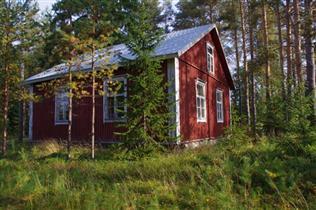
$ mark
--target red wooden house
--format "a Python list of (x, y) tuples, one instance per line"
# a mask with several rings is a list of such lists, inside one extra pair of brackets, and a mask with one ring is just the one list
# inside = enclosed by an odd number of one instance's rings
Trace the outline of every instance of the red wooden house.
[[(176, 128), (172, 135), (179, 137), (178, 143), (191, 143), (215, 139), (223, 133), (224, 128), (230, 126), (230, 90), (234, 90), (234, 85), (216, 27), (210, 24), (198, 27), (167, 33), (154, 51), (154, 56), (161, 56), (163, 60), (161, 67), (166, 74), (170, 84), (169, 91), (174, 94), (175, 105), (174, 109)], [(54, 97), (35, 103), (30, 103), (29, 137), (31, 141), (36, 141), (50, 138), (67, 139), (67, 95), (61, 91)], [(117, 94), (100, 97), (96, 99), (96, 140), (103, 143), (112, 143), (118, 141), (113, 133), (118, 130), (116, 123), (126, 120), (118, 109), (125, 110), (124, 103), (120, 103), (127, 95), (127, 82), (124, 67), (120, 67), (114, 78), (126, 85)], [(91, 123), (91, 98), (86, 98), (74, 104), (73, 113), (73, 139), (80, 141), (89, 139)], [(62, 76), (65, 72), (65, 65), (61, 64), (29, 78), (25, 82), (33, 92), (38, 93), (36, 85)], [(122, 57), (133, 59), (132, 55), (124, 44), (112, 46), (109, 51), (116, 53), (110, 59), (109, 63), (119, 63)], [(89, 63), (82, 62), (80, 70), (89, 70)]]

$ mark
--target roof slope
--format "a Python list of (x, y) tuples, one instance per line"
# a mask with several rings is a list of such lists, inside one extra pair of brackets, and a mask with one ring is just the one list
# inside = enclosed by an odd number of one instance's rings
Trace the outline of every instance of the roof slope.
[[(175, 57), (179, 56), (191, 47), (206, 34), (216, 27), (213, 25), (205, 25), (203, 26), (176, 31), (166, 34), (157, 46), (154, 51), (153, 56), (162, 56)], [(95, 57), (96, 62), (96, 67), (100, 67), (106, 63), (108, 64), (117, 64), (121, 62), (122, 58), (131, 59), (135, 59), (135, 57), (128, 48), (125, 44), (119, 44), (104, 49), (98, 50)], [(25, 80), (23, 84), (30, 84), (38, 82), (45, 81), (52, 79), (57, 78), (66, 73), (68, 69), (65, 63), (55, 66), (40, 73), (30, 77)], [(79, 65), (73, 68), (73, 70), (90, 70), (91, 60), (91, 56), (84, 55), (82, 60)]]

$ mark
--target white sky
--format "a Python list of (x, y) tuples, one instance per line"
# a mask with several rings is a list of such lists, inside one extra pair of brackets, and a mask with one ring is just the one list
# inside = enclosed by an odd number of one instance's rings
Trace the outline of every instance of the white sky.
[(41, 11), (45, 11), (47, 9), (51, 9), (52, 4), (56, 2), (58, 0), (37, 0), (40, 10)]

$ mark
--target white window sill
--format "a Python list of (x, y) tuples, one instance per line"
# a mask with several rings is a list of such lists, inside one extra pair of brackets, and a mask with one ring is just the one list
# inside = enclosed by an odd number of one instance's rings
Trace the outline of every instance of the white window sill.
[(206, 119), (202, 120), (203, 119), (198, 119), (197, 122), (200, 123), (206, 123), (207, 122)]
[(123, 123), (128, 121), (125, 119), (116, 119), (118, 120), (112, 119), (114, 120), (104, 120), (104, 123), (112, 123), (123, 122)]
[(68, 122), (61, 121), (59, 122), (55, 122), (55, 125), (68, 125)]
[(217, 121), (217, 123), (224, 123), (224, 121)]
[(215, 72), (214, 72), (207, 70), (207, 74), (213, 76), (215, 76)]

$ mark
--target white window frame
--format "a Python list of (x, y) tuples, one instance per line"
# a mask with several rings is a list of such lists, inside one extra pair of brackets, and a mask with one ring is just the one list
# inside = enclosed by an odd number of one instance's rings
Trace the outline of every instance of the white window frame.
[[(104, 123), (119, 122), (126, 122), (126, 117), (122, 119), (115, 118), (113, 119), (109, 119), (107, 107), (108, 105), (108, 98), (109, 96), (112, 97), (114, 96), (114, 114), (116, 114), (117, 105), (117, 101), (116, 96), (124, 96), (126, 101), (127, 95), (127, 80), (126, 76), (119, 76), (115, 77), (110, 80), (104, 80), (104, 93), (105, 93), (103, 97), (103, 119)], [(116, 94), (114, 95), (107, 90), (108, 86), (109, 85), (107, 85), (109, 81), (114, 81), (123, 82), (124, 84), (124, 93), (119, 95)], [(125, 103), (124, 108), (124, 112), (127, 113), (127, 106)]]
[[(69, 101), (67, 93), (68, 95), (68, 93), (66, 89), (64, 88), (62, 89), (60, 89), (57, 93), (56, 91), (55, 98), (55, 118), (54, 116), (55, 121), (55, 125), (64, 125), (68, 124), (68, 116), (67, 112)], [(57, 119), (59, 118), (58, 114), (59, 114), (58, 108), (61, 106), (58, 106), (58, 103), (66, 103), (63, 106), (63, 114), (65, 118), (66, 119)], [(67, 100), (61, 100), (62, 97), (60, 97), (61, 94), (65, 94), (65, 96), (63, 96), (67, 98)], [(64, 102), (67, 101), (67, 103)]]
[[(199, 79), (197, 79), (196, 82), (196, 104), (197, 122), (207, 122), (207, 117), (206, 94), (206, 82), (203, 81)], [(203, 88), (204, 96), (198, 95), (198, 85), (201, 85)], [(202, 116), (201, 118), (203, 110), (202, 101), (204, 101), (204, 119)], [(200, 101), (200, 106), (198, 106), (198, 101)], [(201, 112), (201, 113), (198, 112), (202, 111)]]
[[(224, 121), (224, 112), (223, 108), (224, 110), (223, 99), (223, 91), (219, 89), (216, 89), (216, 109), (217, 123), (223, 123)], [(220, 96), (222, 97), (218, 98), (218, 94), (222, 95)]]
[[(214, 46), (212, 44), (208, 43), (206, 43), (206, 52), (207, 68), (207, 72), (213, 74), (214, 76), (215, 72), (215, 68), (214, 55)], [(209, 53), (208, 48), (211, 48), (212, 49), (212, 53), (213, 54)], [(212, 65), (209, 64), (212, 62)], [(210, 55), (210, 60), (209, 58)]]

